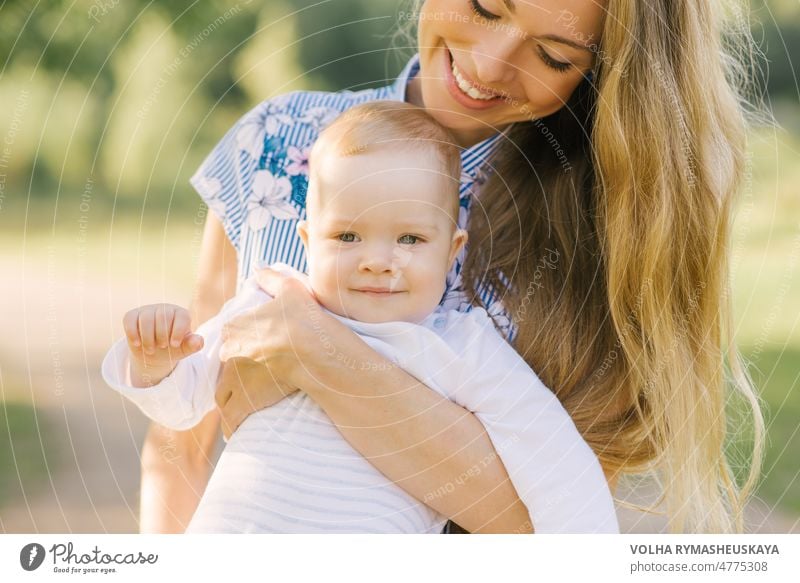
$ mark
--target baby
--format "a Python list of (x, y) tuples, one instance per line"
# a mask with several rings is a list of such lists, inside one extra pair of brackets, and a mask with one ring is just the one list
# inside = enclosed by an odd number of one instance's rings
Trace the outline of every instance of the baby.
[[(473, 412), (485, 427), (538, 533), (569, 532), (619, 532), (613, 504), (601, 467), (558, 400), (496, 330), (485, 310), (477, 307), (466, 313), (438, 308), (446, 287), (446, 277), (468, 236), (458, 227), (460, 155), (451, 135), (421, 109), (402, 102), (372, 102), (349, 109), (321, 133), (311, 152), (306, 220), (296, 225), (309, 259), (307, 282), (323, 309), (347, 325), (378, 352), (437, 392)], [(228, 441), (187, 532), (360, 533), (440, 533), (447, 519), (401, 489), (353, 449), (323, 412), (306, 394), (297, 391), (276, 404), (249, 416)], [(176, 430), (190, 429), (215, 407), (214, 393), (220, 367), (221, 329), (227, 320), (270, 299), (251, 277), (219, 313), (192, 333), (187, 309), (163, 304), (160, 319), (152, 309), (132, 310), (123, 321), (127, 337), (114, 344), (102, 364), (105, 382), (137, 404), (152, 419)], [(148, 354), (143, 351), (143, 334), (157, 345)]]

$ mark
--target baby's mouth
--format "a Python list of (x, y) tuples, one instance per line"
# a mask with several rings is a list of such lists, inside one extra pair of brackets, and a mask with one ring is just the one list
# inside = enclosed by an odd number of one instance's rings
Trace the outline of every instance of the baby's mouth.
[(366, 295), (377, 297), (388, 297), (399, 294), (405, 293), (405, 290), (400, 290), (388, 287), (379, 287), (367, 286), (365, 287), (355, 288), (352, 290)]

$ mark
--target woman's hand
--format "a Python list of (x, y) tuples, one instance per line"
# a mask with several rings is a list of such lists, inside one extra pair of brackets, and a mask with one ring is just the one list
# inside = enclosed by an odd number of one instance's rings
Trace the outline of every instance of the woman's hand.
[(278, 381), (267, 367), (248, 358), (235, 357), (230, 359), (223, 364), (216, 390), (216, 400), (221, 416), (221, 425), (225, 438), (229, 439), (247, 417), (254, 412), (274, 405), (297, 389)]
[(296, 278), (282, 274), (269, 268), (256, 271), (257, 282), (273, 299), (232, 319), (223, 327), (220, 360), (225, 362), (233, 358), (246, 358), (263, 365), (281, 382), (294, 386), (303, 385), (304, 375), (313, 374), (313, 367), (320, 359), (318, 354), (326, 339), (325, 329), (331, 321), (339, 323), (324, 312), (306, 285)]
[(222, 374), (217, 386), (216, 400), (221, 411), (223, 431), (228, 438), (252, 412), (273, 405), (296, 390), (320, 385), (327, 369), (337, 365), (335, 346), (345, 346), (348, 340), (360, 340), (351, 330), (323, 311), (306, 285), (295, 278), (268, 268), (256, 272), (258, 283), (274, 299), (230, 320), (223, 328), (220, 358), (223, 363)]

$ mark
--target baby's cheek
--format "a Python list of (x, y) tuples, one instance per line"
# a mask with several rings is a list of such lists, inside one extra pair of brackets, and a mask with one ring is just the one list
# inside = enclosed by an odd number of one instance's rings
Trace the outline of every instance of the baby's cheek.
[(425, 290), (425, 294), (426, 301), (434, 307), (438, 304), (445, 290), (446, 282), (447, 270), (438, 264), (431, 264), (430, 268), (426, 270), (424, 278), (421, 282), (421, 287)]
[(336, 293), (342, 280), (343, 265), (336, 255), (331, 253), (325, 253), (316, 258), (310, 266), (311, 281), (316, 292), (319, 288), (319, 291), (327, 295), (332, 293)]
[(336, 303), (338, 295), (337, 284), (336, 279), (332, 277), (315, 276), (312, 271), (311, 281), (311, 285), (317, 299), (321, 305), (330, 310), (336, 311)]

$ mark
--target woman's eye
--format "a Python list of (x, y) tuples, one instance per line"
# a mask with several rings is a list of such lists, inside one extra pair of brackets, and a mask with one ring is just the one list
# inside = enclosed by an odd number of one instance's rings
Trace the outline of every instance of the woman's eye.
[(569, 70), (572, 66), (572, 64), (559, 61), (550, 56), (540, 45), (538, 49), (540, 56), (548, 67), (556, 71), (561, 72), (565, 72)]
[(402, 235), (398, 240), (398, 244), (412, 245), (418, 242), (420, 239), (419, 237), (412, 235)]
[(469, 0), (469, 2), (473, 12), (479, 16), (488, 20), (496, 20), (500, 18), (500, 16), (490, 12), (483, 7), (477, 0)]
[[(568, 62), (563, 62), (555, 59), (551, 56), (539, 45), (538, 50), (540, 56), (548, 67), (558, 72), (566, 72), (572, 68), (572, 64)], [(469, 0), (470, 7), (475, 14), (482, 18), (489, 20), (497, 20), (501, 18), (501, 16), (491, 12), (482, 6), (478, 0)]]
[(353, 233), (348, 232), (346, 233), (338, 234), (337, 239), (342, 242), (353, 242), (357, 241), (357, 235)]

